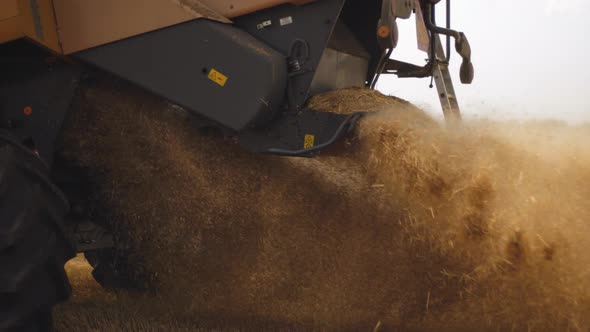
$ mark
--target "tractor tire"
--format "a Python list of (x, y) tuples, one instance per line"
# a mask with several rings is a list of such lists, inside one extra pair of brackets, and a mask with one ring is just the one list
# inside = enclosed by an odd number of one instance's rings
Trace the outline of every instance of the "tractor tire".
[(75, 255), (75, 248), (71, 241), (64, 219), (69, 209), (67, 201), (58, 189), (50, 182), (46, 165), (32, 152), (21, 145), (5, 132), (0, 132), (0, 331), (49, 331), (53, 330), (51, 317), (53, 306), (58, 303), (67, 300), (72, 291), (64, 269), (64, 264)]

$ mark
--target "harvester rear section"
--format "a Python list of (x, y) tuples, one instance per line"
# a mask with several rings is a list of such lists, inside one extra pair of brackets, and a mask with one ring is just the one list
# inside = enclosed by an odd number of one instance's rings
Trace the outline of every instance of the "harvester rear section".
[[(271, 0), (235, 1), (155, 0), (106, 1), (48, 0), (29, 1), (13, 0), (0, 3), (0, 71), (0, 125), (6, 148), (27, 151), (29, 155), (15, 154), (16, 165), (28, 165), (34, 157), (44, 164), (35, 168), (35, 176), (26, 177), (27, 181), (46, 181), (48, 170), (61, 175), (57, 183), (69, 193), (70, 201), (77, 202), (81, 191), (73, 174), (64, 173), (60, 160), (54, 161), (55, 140), (77, 87), (96, 76), (107, 73), (138, 86), (187, 111), (194, 118), (195, 128), (213, 128), (251, 152), (289, 156), (313, 157), (351, 131), (363, 113), (341, 114), (319, 112), (306, 107), (308, 100), (317, 93), (348, 87), (374, 88), (381, 74), (395, 74), (400, 77), (434, 77), (446, 118), (456, 120), (461, 116), (448, 69), (450, 46), (444, 51), (439, 34), (455, 39), (455, 48), (463, 59), (460, 76), (463, 83), (470, 83), (473, 78), (470, 47), (464, 34), (435, 25), (435, 5), (441, 0), (339, 0), (303, 1)], [(105, 254), (117, 246), (104, 220), (88, 220), (87, 214), (71, 213), (67, 223), (60, 214), (64, 207), (57, 197), (44, 209), (60, 211), (49, 218), (33, 218), (29, 227), (59, 227), (52, 231), (59, 235), (55, 248), (46, 259), (57, 262), (58, 278), (42, 280), (51, 288), (59, 279), (60, 295), (53, 300), (62, 299), (67, 292), (61, 264), (69, 257), (72, 246), (98, 260), (116, 259)], [(416, 16), (421, 47), (428, 55), (428, 61), (423, 67), (390, 59), (398, 42), (397, 20), (412, 17)], [(34, 299), (18, 299), (23, 306), (7, 320), (0, 316), (0, 325), (18, 326), (40, 312), (48, 312), (54, 302), (40, 304)], [(0, 285), (1, 296), (18, 297), (18, 287), (7, 288)], [(107, 269), (104, 281), (125, 277)], [(15, 223), (2, 216), (2, 227)], [(44, 192), (60, 196), (52, 187)], [(43, 195), (30, 193), (35, 201)], [(46, 265), (46, 260), (40, 260), (36, 266)], [(29, 260), (19, 267), (28, 267)], [(14, 262), (19, 257), (7, 257)]]

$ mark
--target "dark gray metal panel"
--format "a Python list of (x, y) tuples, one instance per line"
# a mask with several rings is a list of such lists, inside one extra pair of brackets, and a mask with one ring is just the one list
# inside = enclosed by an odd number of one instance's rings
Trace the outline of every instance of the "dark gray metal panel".
[(69, 107), (79, 82), (81, 71), (79, 67), (56, 59), (53, 55), (38, 47), (23, 40), (21, 40), (0, 46), (0, 52), (3, 56), (0, 60), (0, 112), (0, 129), (6, 129), (23, 144), (37, 152), (43, 161), (50, 167), (53, 161), (54, 144), (62, 125), (65, 114)]
[(304, 53), (297, 56), (301, 61), (301, 71), (292, 75), (290, 84), (293, 91), (290, 91), (293, 105), (298, 108), (302, 107), (309, 97), (311, 83), (322, 56), (327, 46), (345, 1), (341, 0), (324, 0), (301, 6), (290, 5), (290, 4), (278, 6), (240, 17), (235, 19), (235, 24), (242, 28), (254, 36), (267, 43), (287, 57), (293, 56), (295, 42), (306, 45), (307, 50), (299, 48), (296, 53)]
[[(287, 80), (287, 66), (285, 57), (270, 47), (254, 38), (245, 32), (231, 25), (199, 19), (141, 35), (81, 52), (77, 54), (81, 59), (132, 82), (189, 110), (234, 130), (241, 130), (249, 125), (260, 124), (274, 116), (284, 98)], [(223, 87), (209, 78), (212, 68), (228, 78)]]
[(356, 38), (364, 47), (370, 55), (369, 71), (366, 79), (369, 83), (373, 78), (377, 70), (377, 67), (383, 51), (379, 45), (376, 32), (378, 21), (381, 16), (382, 0), (347, 0), (340, 16), (341, 21), (346, 25)]
[(313, 79), (310, 90), (312, 95), (328, 91), (352, 87), (364, 87), (366, 84), (366, 80), (370, 58), (370, 55), (364, 47), (356, 38), (343, 22), (339, 20), (336, 25), (329, 42), (328, 47), (324, 52)]
[(369, 60), (342, 52), (327, 48), (317, 69), (310, 90), (312, 94), (316, 94), (329, 91), (353, 87), (364, 87), (368, 68)]
[(370, 59), (370, 55), (365, 47), (356, 37), (343, 21), (340, 18), (335, 27), (328, 44), (328, 48), (351, 55), (356, 56), (361, 58)]

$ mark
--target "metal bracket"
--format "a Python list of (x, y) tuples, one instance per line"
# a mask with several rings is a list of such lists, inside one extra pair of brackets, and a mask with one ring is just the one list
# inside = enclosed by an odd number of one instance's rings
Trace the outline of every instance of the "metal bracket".
[(409, 63), (392, 59), (388, 59), (388, 60), (383, 70), (383, 74), (394, 74), (400, 78), (420, 78), (431, 77), (433, 74), (433, 67), (432, 63), (428, 63), (424, 66), (419, 66)]
[(394, 74), (401, 78), (405, 78), (412, 77), (416, 78), (433, 77), (435, 82), (439, 98), (445, 118), (446, 119), (452, 121), (461, 119), (461, 113), (449, 69), (448, 63), (443, 61), (446, 57), (438, 34), (434, 34), (434, 44), (436, 48), (435, 59), (430, 58), (428, 64), (422, 67), (400, 61), (388, 59), (382, 71), (385, 74)]
[[(427, 3), (424, 9), (424, 20), (426, 27), (431, 34), (431, 38), (435, 36), (435, 41), (430, 44), (436, 48), (437, 55), (441, 61), (449, 62), (450, 56), (450, 42), (449, 37), (453, 37), (455, 40), (455, 48), (457, 52), (463, 59), (460, 70), (460, 79), (463, 84), (471, 84), (474, 77), (474, 68), (471, 59), (471, 48), (467, 38), (464, 33), (447, 28), (437, 27), (434, 21), (435, 15), (435, 3)], [(440, 34), (447, 36), (447, 56), (444, 56), (444, 50), (442, 50), (442, 45), (440, 45)], [(447, 21), (449, 24), (450, 18), (450, 8), (447, 7)], [(442, 51), (443, 57), (439, 53), (439, 44)], [(451, 5), (449, 1), (447, 6)], [(433, 52), (431, 51), (431, 57)]]

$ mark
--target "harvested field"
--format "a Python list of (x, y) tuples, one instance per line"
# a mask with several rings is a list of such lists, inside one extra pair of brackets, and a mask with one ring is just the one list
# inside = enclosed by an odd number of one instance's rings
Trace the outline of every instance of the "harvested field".
[(334, 112), (369, 111), (375, 113), (364, 118), (340, 155), (307, 160), (251, 155), (219, 137), (197, 132), (183, 113), (124, 83), (99, 82), (81, 93), (78, 109), (70, 115), (63, 140), (64, 155), (88, 169), (101, 183), (94, 198), (107, 206), (112, 221), (126, 229), (124, 236), (137, 254), (130, 258), (148, 278), (155, 291), (149, 294), (105, 293), (88, 279), (88, 267), (71, 265), (76, 295), (72, 302), (57, 309), (56, 324), (60, 330), (130, 330), (137, 331), (215, 329), (263, 330), (401, 330), (405, 331), (510, 330), (589, 330), (590, 324), (590, 156), (588, 128), (551, 123), (501, 124), (481, 121), (447, 129), (407, 102), (365, 90), (345, 90), (314, 98), (313, 108)]

